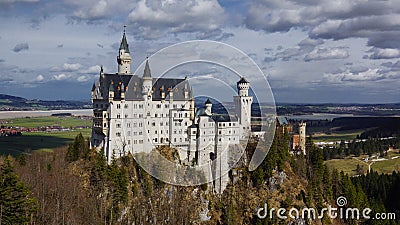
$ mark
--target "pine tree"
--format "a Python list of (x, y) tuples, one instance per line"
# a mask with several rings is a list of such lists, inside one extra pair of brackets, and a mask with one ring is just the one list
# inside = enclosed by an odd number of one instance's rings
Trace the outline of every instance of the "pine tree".
[(35, 198), (30, 197), (30, 192), (26, 185), (20, 181), (18, 175), (14, 172), (14, 168), (10, 159), (7, 157), (3, 163), (0, 168), (0, 224), (21, 224), (28, 223), (30, 220), (32, 215), (36, 210), (37, 202)]

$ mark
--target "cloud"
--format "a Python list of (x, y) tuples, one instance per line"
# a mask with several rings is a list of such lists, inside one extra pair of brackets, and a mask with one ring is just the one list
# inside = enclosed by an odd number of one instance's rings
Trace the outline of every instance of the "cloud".
[(58, 81), (65, 80), (69, 78), (71, 76), (63, 73), (62, 74), (54, 75), (53, 75), (52, 79)]
[(287, 32), (292, 29), (301, 29), (309, 32), (309, 37), (314, 38), (339, 40), (350, 38), (367, 38), (369, 46), (381, 48), (400, 48), (400, 4), (395, 0), (376, 1), (354, 0), (350, 1), (310, 0), (305, 1), (301, 0), (253, 0), (253, 4), (249, 7), (245, 21), (245, 25), (249, 28), (255, 30), (263, 30), (267, 32)]
[(37, 76), (35, 80), (35, 81), (40, 82), (44, 80), (44, 76), (40, 74), (40, 75)]
[(63, 48), (63, 44), (59, 44), (58, 46), (57, 44), (57, 48)]
[(73, 64), (67, 63), (62, 64), (64, 65), (54, 67), (50, 69), (52, 70), (49, 71), (56, 72), (71, 72), (78, 71), (82, 66), (81, 64), (77, 63), (71, 63)]
[(168, 34), (185, 33), (197, 33), (201, 36), (214, 31), (214, 36), (219, 36), (221, 32), (220, 29), (224, 23), (226, 18), (224, 10), (216, 0), (197, 0), (175, 1), (145, 0), (139, 0), (130, 13), (128, 17), (130, 23), (128, 27), (131, 30), (135, 30), (134, 34), (144, 39), (153, 39), (162, 37)]
[(321, 47), (315, 49), (311, 52), (307, 54), (304, 58), (305, 61), (321, 60), (332, 59), (344, 59), (349, 57), (349, 54), (347, 50), (343, 48), (339, 47), (333, 48), (325, 48)]
[(375, 68), (376, 69), (370, 69), (363, 71), (360, 72), (347, 70), (343, 72), (335, 73), (330, 73), (324, 74), (323, 79), (324, 82), (331, 83), (337, 83), (352, 82), (367, 81), (365, 82), (377, 81), (387, 79), (394, 79), (392, 78), (394, 77), (383, 74), (379, 69)]
[(21, 44), (17, 44), (13, 49), (14, 52), (18, 52), (26, 50), (29, 50), (29, 46), (28, 43), (19, 43)]
[(77, 79), (78, 82), (85, 82), (91, 79), (90, 78), (90, 77), (83, 75), (81, 77), (80, 75)]
[(373, 48), (369, 51), (374, 53), (370, 56), (370, 59), (385, 59), (400, 58), (400, 50), (398, 49), (387, 48), (383, 49), (377, 48)]

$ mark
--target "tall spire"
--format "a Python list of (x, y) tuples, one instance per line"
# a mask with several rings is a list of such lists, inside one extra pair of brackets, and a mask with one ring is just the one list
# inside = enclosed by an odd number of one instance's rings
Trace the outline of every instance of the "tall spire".
[(151, 73), (149, 64), (148, 59), (149, 58), (147, 58), (145, 67), (143, 77), (146, 78), (144, 77), (151, 78)]
[(127, 42), (126, 35), (126, 25), (124, 25), (124, 27), (123, 38), (122, 38), (119, 50), (124, 49), (126, 53), (129, 53), (129, 46)]

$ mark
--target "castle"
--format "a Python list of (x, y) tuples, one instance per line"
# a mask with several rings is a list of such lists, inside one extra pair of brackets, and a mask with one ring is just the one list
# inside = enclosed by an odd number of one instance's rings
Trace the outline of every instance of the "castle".
[(235, 115), (219, 115), (213, 113), (212, 108), (213, 104), (209, 99), (205, 102), (203, 108), (195, 108), (192, 88), (187, 77), (182, 79), (174, 78), (157, 78), (151, 72), (148, 58), (142, 75), (132, 74), (130, 70), (131, 59), (129, 47), (124, 30), (117, 58), (119, 72), (111, 74), (105, 73), (101, 67), (100, 76), (97, 82), (93, 84), (91, 97), (93, 105), (93, 124), (91, 140), (91, 146), (103, 151), (109, 163), (112, 157), (120, 157), (129, 153), (133, 154), (142, 152), (148, 153), (158, 146), (166, 145), (178, 150), (180, 161), (186, 165), (204, 165), (216, 160), (213, 166), (205, 171), (206, 175), (218, 178), (214, 184), (215, 192), (222, 193), (229, 181), (228, 173), (222, 173), (232, 163), (230, 159), (233, 155), (238, 154), (240, 141), (247, 139), (251, 133), (251, 105), (254, 97), (249, 96), (250, 83), (243, 77), (237, 83), (238, 95), (234, 97)]

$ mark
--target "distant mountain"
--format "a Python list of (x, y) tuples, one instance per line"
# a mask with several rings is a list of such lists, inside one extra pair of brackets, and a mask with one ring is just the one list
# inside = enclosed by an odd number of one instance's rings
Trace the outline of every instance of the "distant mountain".
[(31, 100), (20, 97), (9, 95), (4, 94), (0, 94), (0, 111), (26, 110), (46, 110), (69, 109), (80, 109), (91, 108), (91, 102), (75, 101), (67, 101), (61, 100), (51, 101), (47, 101), (35, 99)]

